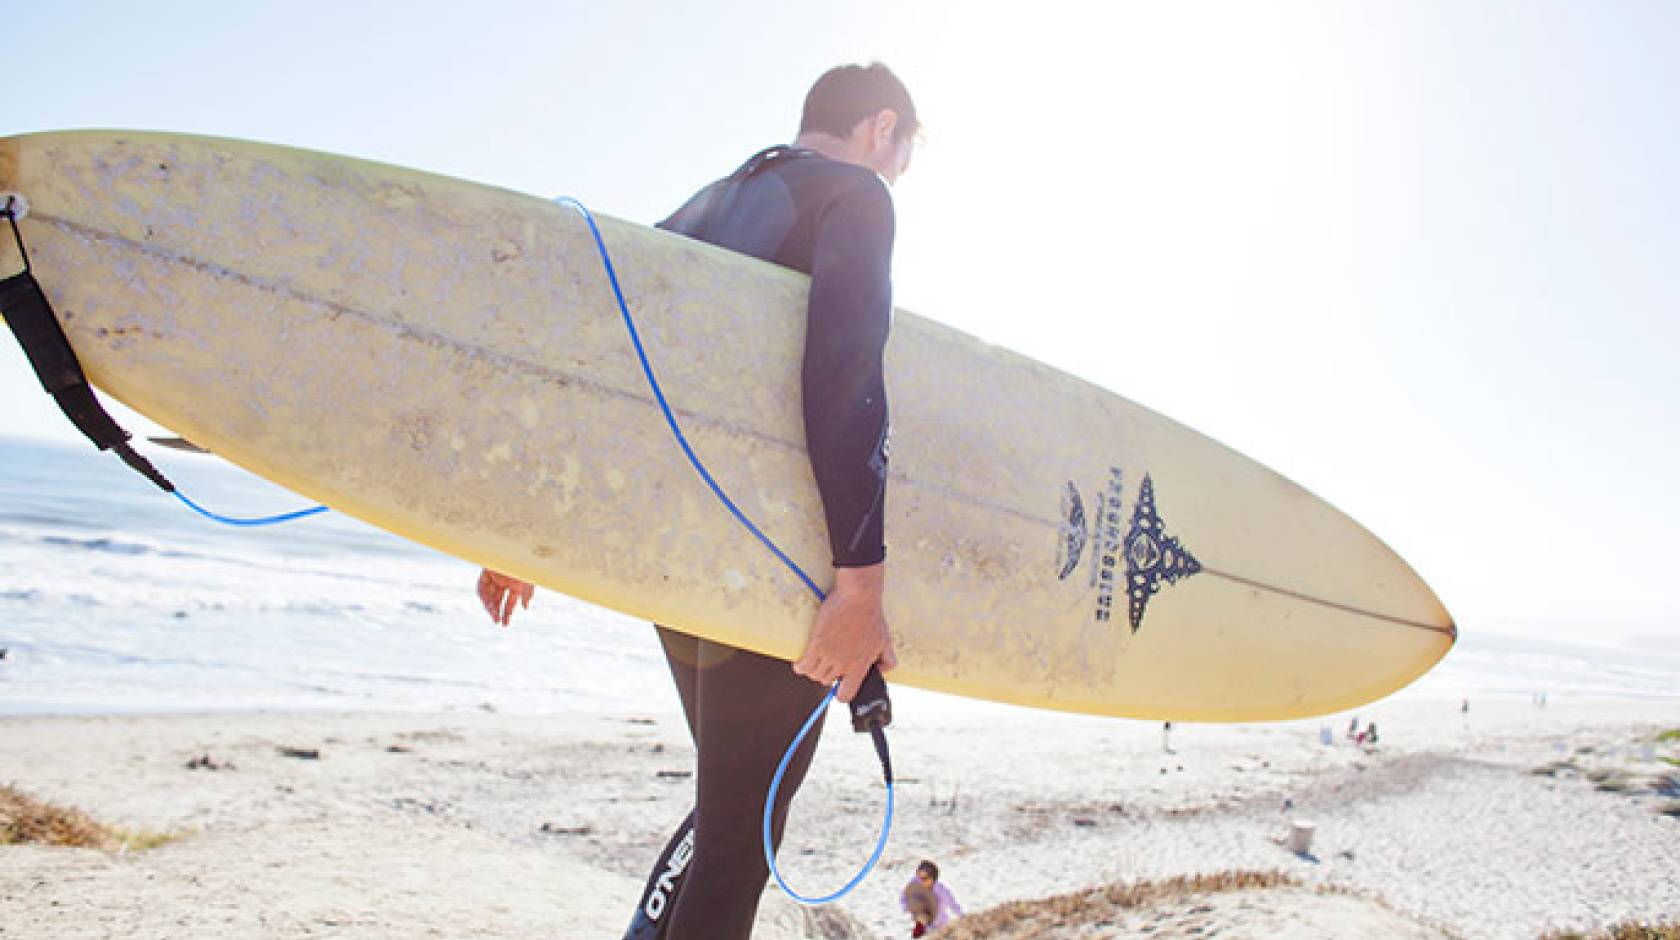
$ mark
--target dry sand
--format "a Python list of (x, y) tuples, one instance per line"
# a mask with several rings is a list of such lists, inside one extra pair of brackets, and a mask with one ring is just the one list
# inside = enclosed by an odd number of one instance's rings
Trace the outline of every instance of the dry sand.
[[(1355, 936), (1532, 938), (1548, 928), (1591, 928), (1680, 914), (1680, 819), (1661, 812), (1680, 803), (1680, 742), (1651, 743), (1659, 731), (1680, 727), (1680, 702), (1476, 701), (1464, 716), (1457, 700), (1402, 699), (1365, 710), (1383, 736), (1372, 752), (1345, 743), (1346, 715), (1328, 719), (1336, 744), (1321, 745), (1318, 723), (1175, 727), (1167, 754), (1159, 725), (1037, 713), (900, 693), (893, 737), (899, 814), (879, 871), (842, 903), (811, 913), (767, 892), (759, 938), (907, 936), (896, 895), (920, 858), (932, 858), (972, 917), (946, 934), (1008, 938)], [(620, 937), (651, 859), (691, 802), (691, 748), (675, 715), (241, 714), (0, 719), (0, 782), (126, 828), (181, 834), (163, 847), (130, 853), (0, 845), (0, 937)], [(842, 883), (869, 852), (884, 796), (867, 742), (834, 720), (783, 847), (784, 874), (812, 894)], [(1231, 870), (1281, 871), (1298, 886), (1160, 896), (1128, 907), (1085, 888)], [(1281, 844), (1293, 819), (1316, 824), (1311, 853), (1297, 857)], [(205, 755), (221, 770), (186, 766)]]

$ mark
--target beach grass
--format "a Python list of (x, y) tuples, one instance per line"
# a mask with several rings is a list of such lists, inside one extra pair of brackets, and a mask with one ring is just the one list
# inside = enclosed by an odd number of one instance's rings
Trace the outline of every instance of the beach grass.
[(1631, 775), (1625, 772), (1617, 770), (1598, 770), (1587, 773), (1587, 779), (1593, 783), (1598, 790), (1606, 792), (1626, 792), (1633, 787), (1633, 779)]
[(1579, 773), (1580, 769), (1573, 761), (1565, 760), (1551, 762), (1534, 768), (1529, 773), (1538, 776), (1550, 776), (1555, 777), (1560, 773), (1567, 771)]
[(1300, 885), (1299, 879), (1277, 870), (1236, 870), (1174, 877), (1157, 881), (1146, 880), (1098, 887), (1037, 900), (1009, 902), (962, 918), (939, 933), (940, 940), (974, 940), (1002, 936), (1032, 936), (1027, 931), (1055, 925), (1103, 922), (1117, 909), (1133, 909), (1156, 903), (1221, 892)]
[(1543, 934), (1539, 940), (1680, 940), (1680, 923), (1664, 922), (1654, 924), (1630, 921), (1617, 924), (1603, 930), (1586, 933), (1575, 931), (1556, 931)]
[(1667, 743), (1680, 742), (1680, 728), (1665, 730), (1656, 736), (1656, 741), (1660, 743)]
[(39, 844), (53, 846), (90, 848), (113, 852), (142, 851), (166, 844), (179, 838), (178, 834), (159, 833), (142, 830), (130, 830), (101, 823), (79, 809), (62, 807), (39, 800), (10, 785), (0, 785), (0, 845)]
[(119, 827), (114, 830), (120, 840), (119, 851), (143, 851), (155, 848), (177, 841), (184, 836), (180, 833), (166, 833), (147, 830), (131, 830)]

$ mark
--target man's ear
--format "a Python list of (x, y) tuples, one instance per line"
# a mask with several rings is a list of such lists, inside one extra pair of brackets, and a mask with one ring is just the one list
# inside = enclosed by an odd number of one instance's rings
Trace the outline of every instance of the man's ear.
[(875, 147), (890, 146), (894, 143), (894, 132), (900, 117), (894, 109), (886, 108), (876, 113), (871, 123), (872, 137), (871, 142)]

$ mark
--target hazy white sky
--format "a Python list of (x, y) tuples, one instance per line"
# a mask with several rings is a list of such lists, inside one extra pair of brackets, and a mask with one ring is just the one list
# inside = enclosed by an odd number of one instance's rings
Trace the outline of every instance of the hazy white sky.
[[(830, 64), (882, 59), (907, 79), (930, 134), (899, 188), (899, 304), (1068, 370), (1184, 421), (1298, 480), (1383, 536), (1436, 587), (1464, 629), (1601, 641), (1637, 635), (1680, 641), (1670, 536), (1680, 529), (1680, 181), (1680, 4), (1662, 2), (1062, 3), (290, 2), (255, 11), (224, 3), (27, 3), (7, 16), (0, 134), (104, 125), (237, 136), (385, 160), (543, 195), (567, 193), (616, 216), (651, 222), (758, 147), (791, 138), (807, 85)], [(0, 433), (71, 437), (10, 343), (0, 345)]]

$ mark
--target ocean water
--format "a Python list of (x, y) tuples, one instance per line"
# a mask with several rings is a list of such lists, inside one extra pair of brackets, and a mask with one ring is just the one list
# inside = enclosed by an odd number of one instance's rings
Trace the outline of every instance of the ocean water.
[(1480, 633), (1472, 629), (1462, 631), (1458, 645), (1443, 663), (1413, 684), (1404, 694), (1527, 696), (1538, 694), (1607, 698), (1680, 699), (1680, 652), (1650, 639), (1637, 645), (1606, 646)]
[[(80, 712), (274, 708), (401, 710), (495, 709), (530, 713), (583, 708), (669, 710), (678, 707), (663, 658), (648, 624), (545, 591), (505, 629), (491, 623), (475, 596), (478, 568), (333, 513), (271, 527), (235, 529), (203, 519), (123, 466), (117, 458), (85, 446), (0, 437), (0, 650), (0, 713)], [(225, 516), (254, 516), (306, 507), (311, 504), (215, 458), (147, 447), (148, 456), (194, 501)]]
[[(261, 529), (231, 528), (206, 521), (93, 447), (0, 437), (0, 650), (0, 714), (275, 708), (374, 710), (464, 710), (485, 708), (524, 713), (581, 709), (671, 711), (678, 705), (649, 625), (545, 590), (505, 629), (490, 624), (474, 593), (478, 568), (332, 513)], [(1403, 694), (1680, 697), (1680, 656), (1657, 647), (1637, 650), (1497, 636), (1465, 623), (1458, 648), (1442, 664)], [(251, 516), (302, 508), (306, 502), (217, 459), (147, 447), (161, 469), (197, 502), (224, 515)]]

